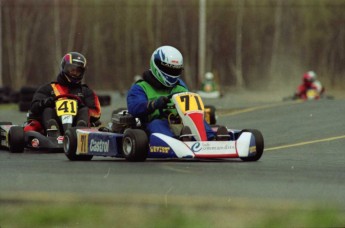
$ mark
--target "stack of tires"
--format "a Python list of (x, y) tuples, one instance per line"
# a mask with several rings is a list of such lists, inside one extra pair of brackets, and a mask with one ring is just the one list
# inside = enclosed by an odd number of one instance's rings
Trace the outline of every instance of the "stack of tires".
[(0, 101), (1, 105), (3, 103), (9, 103), (9, 96), (11, 89), (8, 87), (1, 87), (0, 90)]
[[(0, 87), (0, 104), (7, 103), (18, 103), (20, 113), (21, 112), (27, 112), (30, 108), (31, 102), (33, 98), (34, 94), (37, 89), (37, 87), (24, 86), (18, 91), (17, 92), (8, 87)], [(101, 107), (102, 106), (109, 106), (111, 103), (111, 97), (112, 96), (104, 94), (106, 95), (98, 95)]]
[(30, 108), (31, 102), (35, 92), (38, 89), (34, 87), (29, 87), (25, 86), (21, 88), (19, 92), (19, 111), (22, 112), (27, 112)]
[(101, 106), (109, 106), (111, 103), (111, 96), (107, 95), (98, 95), (99, 101)]
[(0, 104), (11, 103), (17, 103), (19, 100), (19, 92), (14, 91), (9, 87), (0, 87)]

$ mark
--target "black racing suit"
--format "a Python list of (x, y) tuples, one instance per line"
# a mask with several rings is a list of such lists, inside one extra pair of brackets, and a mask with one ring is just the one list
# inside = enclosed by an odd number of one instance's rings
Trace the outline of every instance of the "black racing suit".
[(84, 84), (71, 84), (61, 72), (57, 77), (57, 81), (46, 84), (37, 89), (33, 97), (29, 114), (28, 119), (35, 119), (41, 122), (45, 131), (47, 128), (47, 124), (50, 119), (55, 119), (59, 124), (59, 128), (62, 129), (61, 122), (56, 114), (55, 108), (42, 106), (42, 100), (43, 100), (49, 97), (56, 97), (56, 93), (53, 88), (54, 87), (55, 89), (57, 84), (60, 89), (61, 94), (70, 94), (78, 96), (82, 102), (79, 104), (77, 116), (73, 120), (74, 125), (80, 120), (84, 120), (89, 126), (92, 125), (100, 119), (101, 113), (101, 108), (98, 97), (93, 90)]

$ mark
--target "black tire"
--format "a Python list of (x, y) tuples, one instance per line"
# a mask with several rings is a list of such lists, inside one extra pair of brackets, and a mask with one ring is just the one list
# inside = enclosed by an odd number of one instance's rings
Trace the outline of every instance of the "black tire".
[(0, 87), (0, 94), (9, 94), (11, 92), (11, 88), (6, 86), (4, 87)]
[(19, 92), (19, 101), (24, 102), (31, 102), (34, 95), (37, 89), (38, 88), (33, 87), (29, 87), (25, 86), (21, 88)]
[(10, 101), (10, 103), (19, 103), (20, 99), (20, 93), (17, 91), (12, 91), (9, 97)]
[(22, 112), (28, 112), (30, 109), (31, 105), (31, 101), (20, 101), (19, 104), (19, 111)]
[(211, 125), (217, 124), (216, 123), (216, 108), (214, 106), (210, 105), (205, 105), (205, 110), (208, 109), (209, 109), (208, 116), (206, 119), (207, 123)]
[(10, 103), (10, 95), (12, 91), (13, 90), (9, 87), (0, 87), (0, 103)]
[(148, 137), (144, 130), (138, 129), (126, 129), (124, 133), (122, 143), (123, 156), (129, 161), (145, 161), (147, 157), (148, 153)]
[(100, 95), (98, 96), (99, 100), (101, 106), (109, 106), (111, 103), (111, 97), (108, 95)]
[(247, 162), (258, 161), (261, 157), (263, 153), (264, 149), (264, 139), (260, 131), (255, 129), (247, 129), (242, 131), (243, 132), (250, 132), (254, 135), (256, 147), (256, 153), (254, 156), (248, 157), (241, 157), (240, 159)]
[(25, 146), (25, 142), (24, 131), (23, 127), (18, 126), (14, 126), (10, 128), (8, 135), (9, 151), (12, 153), (22, 153), (24, 150)]
[(31, 102), (33, 99), (34, 94), (20, 94), (19, 97), (19, 102)]
[(34, 94), (38, 88), (38, 87), (23, 86), (22, 88), (21, 86), (20, 93), (21, 94)]
[(91, 155), (78, 155), (76, 154), (77, 146), (77, 135), (76, 130), (81, 128), (79, 127), (75, 127), (68, 129), (65, 133), (63, 142), (63, 146), (64, 152), (67, 158), (71, 161), (89, 161), (94, 157)]

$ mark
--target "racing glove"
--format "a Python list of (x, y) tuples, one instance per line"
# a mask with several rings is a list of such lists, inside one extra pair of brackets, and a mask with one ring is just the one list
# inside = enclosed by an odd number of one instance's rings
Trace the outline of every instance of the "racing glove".
[(168, 103), (169, 103), (169, 98), (164, 96), (159, 97), (158, 99), (150, 101), (148, 104), (148, 111), (151, 112), (152, 112), (157, 109), (162, 109), (166, 108)]
[(40, 101), (40, 106), (41, 108), (54, 107), (55, 103), (55, 101), (53, 97), (48, 97)]

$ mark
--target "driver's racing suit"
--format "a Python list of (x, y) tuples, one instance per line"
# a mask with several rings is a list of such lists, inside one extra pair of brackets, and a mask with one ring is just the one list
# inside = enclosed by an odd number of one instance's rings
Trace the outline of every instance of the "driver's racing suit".
[(55, 97), (59, 95), (70, 94), (75, 95), (80, 98), (83, 104), (79, 104), (78, 111), (77, 115), (73, 121), (75, 123), (80, 120), (84, 120), (88, 125), (92, 125), (100, 119), (101, 113), (101, 108), (100, 103), (98, 97), (93, 90), (84, 84), (72, 84), (68, 82), (66, 78), (60, 73), (57, 78), (57, 81), (46, 84), (37, 89), (34, 95), (32, 100), (31, 107), (28, 114), (28, 120), (27, 124), (24, 128), (24, 131), (30, 131), (32, 130), (44, 133), (43, 132), (47, 129), (47, 121), (52, 118), (56, 120), (60, 124), (59, 128), (62, 129), (61, 122), (57, 117), (56, 112), (54, 108), (45, 108), (40, 105), (41, 101), (49, 97)]

